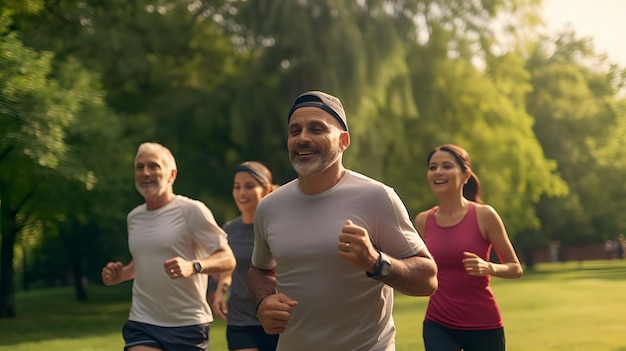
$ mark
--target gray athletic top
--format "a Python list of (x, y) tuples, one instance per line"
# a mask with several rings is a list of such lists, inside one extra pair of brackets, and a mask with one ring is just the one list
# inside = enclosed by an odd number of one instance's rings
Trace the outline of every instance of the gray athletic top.
[(300, 191), (297, 179), (279, 188), (261, 200), (257, 208), (254, 227), (255, 243), (252, 259), (253, 266), (264, 269), (276, 267), (277, 289), (300, 303), (293, 309), (286, 331), (280, 335), (277, 351), (312, 351), (322, 349), (326, 351), (368, 350), (383, 351), (395, 350), (395, 328), (392, 316), (393, 290), (390, 286), (367, 277), (364, 271), (357, 269), (338, 257), (338, 236), (346, 220), (350, 220), (366, 229), (374, 246), (391, 256), (398, 258), (413, 256), (423, 249), (425, 245), (415, 229), (402, 201), (393, 189), (377, 181), (355, 172), (348, 171), (341, 181), (331, 189), (319, 194), (306, 195)]
[(128, 320), (164, 327), (177, 327), (209, 323), (214, 319), (206, 299), (207, 274), (196, 274), (186, 278), (171, 279), (165, 271), (163, 264), (166, 260), (179, 256), (187, 260), (203, 259), (228, 244), (226, 234), (216, 222), (212, 213), (204, 203), (178, 194), (172, 201), (162, 208), (150, 211), (146, 209), (146, 204), (139, 205), (127, 215), (129, 249), (132, 255), (135, 268), (135, 275), (132, 291), (132, 302)]
[(244, 224), (241, 220), (240, 216), (224, 224), (224, 229), (227, 234), (228, 242), (235, 256), (237, 263), (236, 267), (232, 274), (232, 279), (228, 301), (228, 313), (227, 324), (235, 326), (254, 326), (261, 324), (256, 317), (255, 304), (250, 298), (247, 287), (247, 273), (250, 265), (254, 242), (253, 224)]

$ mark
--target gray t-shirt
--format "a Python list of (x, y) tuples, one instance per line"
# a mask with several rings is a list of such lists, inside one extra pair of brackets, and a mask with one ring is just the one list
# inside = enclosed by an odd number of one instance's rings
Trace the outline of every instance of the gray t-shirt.
[(389, 286), (366, 276), (364, 271), (357, 269), (338, 257), (338, 236), (347, 219), (367, 229), (374, 246), (389, 255), (398, 258), (413, 256), (426, 247), (415, 229), (404, 205), (393, 189), (377, 181), (355, 172), (348, 171), (341, 181), (331, 189), (320, 194), (306, 195), (300, 191), (297, 179), (279, 188), (261, 200), (257, 208), (254, 227), (255, 243), (252, 259), (253, 266), (263, 269), (276, 268), (277, 289), (300, 303), (293, 309), (286, 331), (280, 335), (277, 351), (308, 350), (342, 351), (351, 350), (395, 351), (395, 328), (392, 316), (393, 300), (393, 289)]
[(135, 269), (131, 309), (129, 315), (129, 320), (165, 327), (176, 327), (210, 323), (214, 318), (206, 300), (207, 282), (207, 274), (197, 274), (181, 279), (171, 279), (165, 271), (163, 264), (166, 260), (179, 256), (187, 260), (203, 259), (228, 244), (226, 234), (216, 222), (211, 211), (200, 201), (178, 195), (166, 206), (149, 212), (144, 204), (137, 206), (127, 216), (129, 249), (132, 255)]
[(240, 216), (226, 223), (223, 227), (227, 234), (229, 244), (235, 256), (237, 263), (236, 267), (232, 274), (232, 279), (228, 302), (228, 315), (227, 324), (235, 326), (256, 326), (261, 324), (256, 317), (255, 304), (250, 298), (247, 287), (247, 273), (250, 265), (254, 242), (253, 224), (244, 224), (241, 220)]

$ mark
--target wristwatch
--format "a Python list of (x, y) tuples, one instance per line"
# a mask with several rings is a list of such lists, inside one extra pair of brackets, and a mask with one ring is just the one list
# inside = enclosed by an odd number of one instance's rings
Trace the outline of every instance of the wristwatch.
[(195, 273), (201, 273), (203, 268), (199, 261), (194, 261), (193, 264), (193, 268)]
[(367, 272), (366, 270), (366, 275), (372, 279), (379, 280), (383, 279), (389, 275), (391, 268), (391, 260), (383, 253), (379, 249), (379, 255), (377, 263), (373, 272)]

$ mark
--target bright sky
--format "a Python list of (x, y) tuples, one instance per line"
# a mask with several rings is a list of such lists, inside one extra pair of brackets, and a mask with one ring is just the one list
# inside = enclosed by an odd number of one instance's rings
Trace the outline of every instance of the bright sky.
[(626, 67), (626, 0), (544, 0), (543, 4), (545, 21), (549, 32), (554, 33), (563, 29), (567, 24), (571, 24), (578, 38), (587, 37), (592, 37), (596, 53), (606, 53), (610, 61)]

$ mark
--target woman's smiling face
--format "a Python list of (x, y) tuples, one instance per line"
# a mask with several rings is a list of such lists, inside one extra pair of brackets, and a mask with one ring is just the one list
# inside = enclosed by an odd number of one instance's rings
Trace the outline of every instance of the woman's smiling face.
[(453, 191), (457, 192), (461, 191), (469, 176), (470, 170), (463, 171), (456, 159), (450, 152), (439, 150), (432, 154), (428, 165), (427, 178), (431, 188), (437, 195)]
[(242, 171), (235, 174), (233, 188), (232, 192), (233, 198), (240, 212), (247, 212), (254, 213), (259, 202), (266, 194), (266, 190), (254, 176), (247, 172)]

